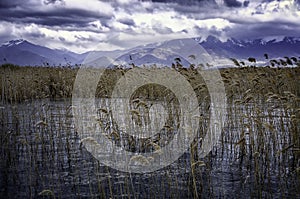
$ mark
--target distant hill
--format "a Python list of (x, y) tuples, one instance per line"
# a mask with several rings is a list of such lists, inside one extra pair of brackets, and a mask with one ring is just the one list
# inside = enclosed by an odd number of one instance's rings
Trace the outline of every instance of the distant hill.
[(300, 56), (300, 38), (290, 37), (279, 37), (267, 38), (251, 40), (239, 40), (232, 38), (224, 42), (221, 41), (215, 37), (210, 36), (200, 43), (208, 52), (209, 54), (227, 58), (231, 58), (246, 59), (249, 57), (254, 57), (260, 60), (264, 60), (264, 54), (267, 53), (270, 58), (275, 58), (287, 56)]
[[(133, 63), (137, 65), (140, 65), (152, 63), (160, 63), (164, 65), (169, 65), (174, 61), (174, 57), (183, 58), (180, 56), (187, 53), (183, 47), (181, 51), (169, 52), (168, 48), (179, 45), (178, 40), (173, 40), (165, 42), (140, 46), (124, 51), (93, 51), (80, 54), (68, 51), (52, 49), (39, 45), (31, 43), (25, 40), (20, 39), (7, 42), (0, 46), (0, 64), (9, 63), (24, 66), (62, 66), (80, 64), (87, 61), (84, 60), (104, 57), (104, 64), (107, 57), (114, 59), (118, 59), (118, 63)], [(198, 38), (199, 44), (215, 59), (227, 59), (232, 58), (243, 59), (247, 59), (250, 57), (254, 57), (258, 60), (265, 60), (264, 54), (268, 54), (269, 58), (275, 58), (287, 56), (291, 56), (300, 57), (300, 38), (294, 37), (280, 37), (266, 38), (251, 40), (240, 40), (232, 38), (225, 41), (222, 41), (217, 38), (209, 35), (206, 39)], [(182, 59), (183, 63), (187, 63), (187, 60)]]
[(33, 44), (25, 40), (20, 39), (18, 40), (14, 40), (7, 42), (0, 47), (0, 64), (6, 63), (10, 63), (22, 66), (30, 65), (31, 66), (36, 66), (47, 65), (51, 66), (68, 65), (72, 65), (77, 64), (82, 62), (84, 58), (84, 55), (80, 55), (69, 51), (56, 50), (45, 47), (38, 45)]

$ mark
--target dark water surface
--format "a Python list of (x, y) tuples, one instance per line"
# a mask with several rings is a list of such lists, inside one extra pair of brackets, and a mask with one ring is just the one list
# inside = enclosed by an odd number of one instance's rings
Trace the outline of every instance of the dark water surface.
[(98, 161), (82, 146), (74, 124), (70, 100), (60, 101), (41, 100), (32, 102), (25, 102), (21, 104), (2, 105), (0, 111), (0, 143), (0, 198), (198, 198), (300, 198), (300, 191), (299, 150), (293, 146), (293, 129), (298, 132), (299, 126), (290, 120), (290, 113), (279, 108), (270, 110), (259, 105), (244, 106), (240, 105), (230, 106), (221, 138), (210, 154), (201, 160), (206, 165), (196, 165), (192, 172), (191, 165), (191, 156), (188, 151), (171, 165), (155, 172), (142, 174), (126, 173), (109, 168)]

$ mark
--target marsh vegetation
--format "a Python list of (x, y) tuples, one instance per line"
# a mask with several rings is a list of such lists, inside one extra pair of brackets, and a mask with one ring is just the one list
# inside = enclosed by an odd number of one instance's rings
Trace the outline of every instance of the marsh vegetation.
[[(165, 198), (293, 198), (300, 197), (300, 78), (300, 67), (279, 66), (275, 67), (255, 67), (252, 61), (250, 67), (236, 60), (240, 67), (219, 69), (225, 87), (227, 99), (227, 110), (221, 137), (217, 144), (205, 158), (199, 158), (201, 147), (201, 140), (204, 136), (209, 125), (210, 109), (210, 96), (205, 82), (194, 67), (184, 68), (174, 68), (185, 77), (195, 91), (199, 104), (199, 126), (196, 137), (189, 150), (169, 166), (151, 173), (138, 174), (121, 172), (107, 167), (93, 157), (81, 143), (94, 140), (89, 138), (81, 139), (74, 124), (71, 100), (74, 82), (78, 69), (71, 68), (25, 67), (6, 65), (0, 67), (1, 120), (0, 149), (0, 196), (8, 198)], [(142, 156), (146, 152), (160, 153), (160, 148), (168, 144), (179, 126), (178, 121), (179, 110), (175, 94), (163, 86), (152, 84), (141, 87), (132, 93), (129, 106), (134, 127), (149, 123), (152, 104), (160, 103), (166, 110), (167, 115), (163, 128), (149, 139), (130, 136), (119, 129), (112, 116), (109, 104), (111, 95), (118, 80), (131, 69), (125, 68), (107, 68), (100, 80), (95, 95), (97, 99), (97, 118), (101, 130), (110, 141), (123, 148), (138, 154), (130, 161), (149, 165), (153, 159)], [(160, 107), (156, 105), (155, 110), (159, 111)]]

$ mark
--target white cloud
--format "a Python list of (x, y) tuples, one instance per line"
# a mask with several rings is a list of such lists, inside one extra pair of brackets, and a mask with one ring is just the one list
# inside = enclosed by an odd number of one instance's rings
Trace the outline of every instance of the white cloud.
[(12, 28), (12, 24), (8, 22), (0, 22), (0, 37), (5, 37), (3, 36), (11, 35), (13, 30)]
[(78, 0), (64, 0), (66, 9), (77, 9), (84, 10), (92, 12), (101, 13), (99, 14), (113, 15), (114, 9), (111, 5), (111, 4), (97, 0), (84, 0), (86, 1)]
[[(228, 8), (220, 6), (218, 9), (214, 8), (199, 8), (199, 12), (195, 12), (196, 8), (179, 6), (175, 4), (157, 4), (149, 2), (141, 2), (137, 0), (120, 0), (110, 1), (88, 0), (84, 1), (80, 0), (65, 0), (63, 5), (57, 4), (42, 5), (43, 0), (38, 3), (30, 2), (30, 11), (41, 11), (45, 14), (58, 10), (62, 12), (70, 10), (74, 11), (79, 10), (88, 13), (97, 13), (81, 23), (76, 23), (81, 19), (69, 16), (70, 24), (57, 25), (39, 24), (34, 22), (40, 18), (34, 18), (31, 23), (23, 22), (22, 17), (19, 22), (8, 22), (0, 21), (0, 39), (4, 42), (3, 40), (9, 38), (14, 39), (19, 38), (23, 38), (38, 44), (45, 45), (52, 48), (66, 48), (78, 52), (84, 52), (90, 50), (111, 50), (119, 48), (127, 48), (148, 43), (178, 38), (195, 37), (201, 36), (205, 37), (210, 34), (215, 34), (219, 36), (224, 40), (228, 37), (239, 35), (250, 35), (273, 36), (275, 31), (268, 33), (268, 31), (273, 31), (272, 26), (277, 29), (290, 30), (294, 28), (297, 34), (300, 30), (300, 12), (295, 5), (295, 1), (276, 1), (260, 3), (260, 0), (255, 0), (251, 1), (248, 7), (238, 8)], [(220, 0), (217, 4), (222, 5), (224, 1)], [(19, 12), (23, 7), (18, 7)], [(263, 30), (267, 28), (271, 30)]]

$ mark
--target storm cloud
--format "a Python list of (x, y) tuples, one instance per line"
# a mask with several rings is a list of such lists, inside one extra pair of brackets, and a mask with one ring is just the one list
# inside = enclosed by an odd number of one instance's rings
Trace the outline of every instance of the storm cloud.
[(230, 37), (242, 38), (257, 38), (278, 35), (295, 36), (300, 35), (300, 22), (299, 0), (291, 1), (254, 0), (250, 1), (238, 0), (116, 0), (88, 0), (84, 1), (78, 0), (31, 0), (27, 1), (19, 0), (0, 0), (0, 44), (12, 39), (23, 38), (35, 43), (53, 48), (66, 48), (78, 52), (83, 52), (97, 48), (108, 50), (128, 48), (147, 43), (161, 41), (175, 38), (194, 37), (205, 37), (209, 35), (213, 35), (225, 40)]
[(229, 7), (240, 7), (244, 4), (242, 2), (235, 0), (225, 0), (225, 4)]

